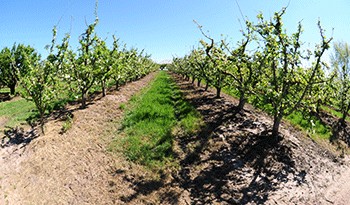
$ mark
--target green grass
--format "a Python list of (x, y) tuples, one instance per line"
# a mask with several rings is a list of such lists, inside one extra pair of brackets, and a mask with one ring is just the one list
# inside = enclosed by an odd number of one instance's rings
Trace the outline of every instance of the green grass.
[(158, 169), (173, 162), (173, 150), (174, 130), (181, 130), (182, 135), (187, 135), (192, 134), (198, 130), (200, 126), (200, 115), (189, 103), (185, 101), (179, 89), (167, 73), (161, 70), (157, 75), (154, 81), (147, 87), (137, 95), (133, 96), (129, 103), (126, 106), (126, 114), (122, 123), (122, 130), (119, 136), (126, 135), (118, 144), (122, 146), (122, 150), (128, 159), (146, 166), (150, 168), (154, 168)]
[(26, 120), (32, 117), (37, 113), (32, 110), (35, 110), (35, 104), (24, 99), (20, 99), (18, 100), (2, 102), (0, 104), (0, 117), (6, 118), (7, 120), (5, 126), (13, 127), (22, 125), (23, 124), (27, 124)]
[(286, 117), (286, 121), (287, 120), (293, 125), (308, 133), (313, 139), (318, 138), (330, 140), (329, 139), (331, 136), (331, 130), (326, 125), (322, 124), (320, 120), (313, 116), (308, 116), (302, 113), (302, 112), (297, 111)]
[[(321, 106), (321, 109), (326, 112), (336, 117), (341, 118), (342, 118), (342, 116), (341, 112), (335, 110), (335, 108), (331, 109), (333, 108), (326, 106)], [(346, 119), (347, 122), (349, 119)]]
[(10, 89), (6, 87), (2, 87), (1, 89), (0, 87), (0, 93), (9, 93), (10, 91)]
[[(323, 124), (322, 124), (320, 120), (313, 116), (303, 113), (299, 111), (295, 111), (295, 112), (284, 118), (284, 120), (286, 120), (292, 124), (293, 126), (297, 127), (302, 130), (313, 138), (315, 139), (317, 138), (330, 140), (329, 139), (331, 135), (331, 131), (330, 128)], [(262, 110), (268, 113), (271, 113), (272, 108), (270, 104), (267, 104), (259, 101), (259, 99), (255, 96), (251, 96), (248, 100), (248, 102), (257, 108)], [(240, 97), (236, 90), (226, 87), (222, 90), (226, 93), (236, 98)], [(332, 109), (332, 114), (337, 116), (341, 114), (340, 113), (336, 113), (336, 111)], [(330, 110), (327, 110), (322, 107), (322, 109), (323, 109), (328, 112)]]
[(61, 131), (62, 134), (65, 133), (72, 127), (73, 123), (73, 119), (72, 115), (67, 115), (67, 116), (62, 126)]

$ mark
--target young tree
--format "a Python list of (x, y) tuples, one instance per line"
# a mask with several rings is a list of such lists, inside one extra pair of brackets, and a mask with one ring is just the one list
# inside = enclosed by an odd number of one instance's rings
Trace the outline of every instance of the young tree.
[(214, 39), (213, 39), (206, 35), (202, 32), (205, 37), (209, 39), (210, 39), (210, 44), (209, 44), (202, 40), (200, 42), (203, 46), (205, 50), (205, 52), (207, 56), (207, 62), (208, 70), (209, 68), (211, 74), (209, 75), (210, 79), (211, 85), (215, 87), (216, 91), (216, 98), (220, 98), (221, 90), (226, 84), (227, 83), (226, 78), (227, 68), (228, 64), (227, 57), (224, 51), (223, 52), (224, 47), (222, 43), (218, 46), (214, 43)]
[(89, 25), (85, 32), (81, 36), (79, 42), (80, 46), (78, 49), (78, 54), (76, 55), (73, 51), (69, 50), (67, 54), (68, 54), (68, 58), (70, 62), (71, 67), (67, 69), (68, 74), (70, 74), (72, 78), (77, 85), (78, 89), (80, 90), (81, 100), (81, 108), (86, 108), (86, 101), (88, 93), (91, 87), (96, 83), (98, 75), (98, 69), (97, 62), (100, 56), (95, 55), (95, 49), (97, 45), (99, 40), (95, 32), (95, 28), (98, 23), (98, 19), (96, 16), (94, 23)]
[(230, 86), (238, 91), (239, 97), (239, 103), (237, 107), (237, 111), (241, 111), (244, 107), (247, 100), (247, 94), (252, 94), (254, 85), (255, 87), (261, 74), (261, 69), (263, 64), (256, 64), (255, 61), (259, 61), (261, 57), (257, 52), (255, 55), (250, 56), (247, 51), (249, 44), (253, 39), (253, 31), (252, 24), (247, 21), (246, 33), (242, 32), (244, 39), (238, 43), (238, 48), (234, 49), (229, 48), (228, 43), (222, 40), (223, 47), (230, 53), (227, 59), (229, 63), (225, 72), (223, 73), (229, 76), (231, 81)]
[(321, 58), (325, 51), (329, 48), (329, 44), (332, 39), (327, 39), (324, 34), (324, 30), (320, 27), (320, 21), (318, 24), (322, 40), (314, 52), (314, 62), (310, 68), (306, 69), (303, 66), (301, 60), (304, 54), (300, 50), (301, 45), (300, 38), (302, 31), (301, 23), (299, 23), (297, 32), (289, 36), (283, 27), (282, 17), (286, 9), (284, 8), (281, 12), (275, 13), (273, 19), (266, 21), (261, 13), (258, 16), (259, 23), (253, 27), (259, 35), (264, 48), (262, 52), (263, 58), (257, 63), (263, 64), (262, 68), (264, 74), (256, 87), (257, 93), (261, 94), (264, 103), (271, 105), (272, 109), (273, 120), (272, 135), (277, 137), (282, 118), (290, 114), (297, 109), (298, 109), (301, 103), (309, 92), (313, 85), (318, 84), (316, 76), (320, 75), (322, 68)]
[(42, 133), (44, 134), (44, 121), (45, 113), (49, 108), (51, 104), (57, 96), (57, 86), (58, 77), (56, 74), (57, 69), (60, 68), (63, 62), (64, 54), (68, 45), (68, 34), (63, 40), (62, 45), (57, 46), (59, 52), (54, 53), (55, 48), (56, 28), (53, 28), (53, 38), (51, 47), (49, 49), (49, 53), (48, 58), (42, 61), (39, 55), (35, 52), (31, 52), (29, 53), (25, 52), (23, 56), (24, 60), (24, 66), (26, 66), (26, 72), (21, 72), (21, 85), (25, 90), (23, 96), (29, 100), (33, 101), (39, 113), (40, 121), (40, 125)]
[(94, 58), (97, 59), (95, 64), (96, 68), (95, 67), (97, 78), (99, 80), (101, 84), (102, 90), (102, 97), (106, 96), (106, 83), (109, 78), (111, 74), (110, 73), (113, 59), (112, 58), (114, 50), (112, 50), (112, 51), (107, 48), (106, 44), (102, 39), (98, 39), (97, 42), (96, 46), (94, 49)]

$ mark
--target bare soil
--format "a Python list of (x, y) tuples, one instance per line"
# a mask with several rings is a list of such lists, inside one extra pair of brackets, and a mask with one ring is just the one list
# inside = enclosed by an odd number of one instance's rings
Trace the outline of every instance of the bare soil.
[(177, 76), (176, 78), (186, 97), (200, 112), (203, 116), (207, 125), (199, 135), (189, 139), (180, 139), (184, 155), (179, 173), (179, 185), (183, 187), (189, 192), (191, 204), (317, 204), (345, 204), (350, 201), (349, 190), (350, 183), (345, 180), (350, 178), (349, 160), (347, 156), (343, 158), (339, 157), (340, 153), (333, 151), (333, 147), (325, 142), (321, 145), (287, 123), (283, 123), (280, 137), (272, 138), (269, 131), (272, 124), (271, 118), (264, 113), (256, 110), (249, 105), (241, 112), (236, 112), (237, 101), (229, 96), (225, 95), (220, 99), (216, 99), (213, 92), (206, 92), (201, 88), (197, 88)]
[(116, 121), (123, 115), (119, 105), (128, 101), (131, 96), (147, 85), (154, 76), (154, 73), (140, 80), (128, 84), (118, 91), (114, 91), (103, 98), (92, 101), (86, 109), (78, 109), (78, 105), (68, 107), (68, 111), (73, 114), (73, 125), (66, 133), (60, 134), (63, 122), (61, 118), (50, 119), (46, 126), (45, 135), (38, 136), (37, 130), (24, 130), (15, 128), (2, 139), (0, 150), (0, 204), (119, 204), (110, 190), (110, 184), (113, 177), (112, 172), (119, 162), (117, 158), (107, 151), (108, 146), (116, 134), (112, 133), (118, 128)]
[(205, 124), (197, 134), (192, 136), (176, 136), (174, 140), (175, 149), (174, 154), (179, 165), (176, 169), (165, 170), (158, 173), (127, 161), (120, 153), (108, 151), (118, 129), (123, 110), (119, 109), (120, 104), (128, 101), (131, 96), (147, 85), (154, 76), (154, 74), (122, 87), (120, 91), (113, 91), (104, 98), (92, 100), (87, 109), (81, 110), (74, 106), (68, 107), (68, 111), (73, 115), (73, 125), (66, 133), (60, 134), (63, 122), (62, 116), (58, 115), (49, 120), (46, 126), (46, 134), (38, 136), (37, 130), (12, 129), (1, 142), (0, 153), (0, 204), (347, 204), (350, 200), (350, 169), (348, 156), (343, 157), (326, 142), (315, 142), (303, 133), (287, 123), (283, 123), (280, 137), (273, 138), (270, 134), (271, 118), (264, 113), (256, 110), (248, 104), (242, 112), (236, 112), (237, 101), (232, 97), (225, 95), (218, 100), (213, 92), (196, 87), (177, 76), (174, 76), (186, 99), (193, 104), (202, 115)]

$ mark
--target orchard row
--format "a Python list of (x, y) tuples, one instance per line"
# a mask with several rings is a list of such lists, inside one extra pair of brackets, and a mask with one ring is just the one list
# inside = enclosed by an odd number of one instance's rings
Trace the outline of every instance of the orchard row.
[(106, 85), (113, 82), (117, 88), (121, 84), (138, 79), (146, 75), (150, 72), (155, 69), (155, 65), (148, 55), (135, 49), (128, 49), (120, 46), (117, 38), (113, 35), (113, 44), (111, 48), (107, 46), (105, 41), (96, 34), (95, 29), (98, 23), (98, 18), (96, 17), (95, 21), (87, 27), (84, 33), (80, 36), (78, 49), (75, 52), (70, 45), (70, 37), (68, 33), (59, 44), (56, 41), (57, 32), (55, 27), (53, 30), (53, 36), (51, 44), (47, 48), (50, 54), (43, 60), (33, 47), (20, 44), (14, 44), (12, 48), (3, 48), (0, 53), (0, 83), (4, 86), (9, 87), (12, 95), (15, 94), (16, 88), (20, 88), (22, 96), (34, 102), (39, 112), (42, 126), (44, 122), (44, 117), (56, 102), (66, 102), (67, 99), (79, 96), (82, 108), (86, 107), (86, 102), (89, 92), (93, 86), (99, 85), (104, 96), (106, 93)]
[(332, 68), (322, 61), (325, 51), (330, 48), (331, 38), (327, 38), (319, 22), (318, 23), (321, 38), (320, 42), (313, 51), (303, 49), (300, 38), (303, 30), (300, 21), (295, 33), (289, 34), (284, 27), (282, 18), (286, 11), (285, 7), (280, 12), (276, 12), (272, 18), (268, 20), (261, 14), (257, 15), (257, 22), (246, 21), (245, 28), (242, 32), (242, 40), (234, 47), (225, 40), (216, 41), (202, 30), (202, 26), (198, 25), (205, 39), (200, 41), (200, 47), (193, 50), (183, 58), (174, 58), (171, 70), (182, 75), (186, 78), (198, 83), (206, 82), (206, 89), (210, 86), (215, 88), (217, 97), (220, 97), (221, 88), (227, 88), (234, 91), (239, 99), (238, 111), (242, 110), (247, 101), (265, 109), (273, 116), (272, 136), (278, 136), (281, 120), (295, 111), (306, 110), (310, 113), (317, 114), (322, 106), (326, 105), (339, 109), (343, 116), (339, 121), (344, 125), (345, 119), (350, 107), (350, 85), (349, 66), (350, 54), (348, 45), (344, 43), (334, 43), (335, 51), (331, 58)]

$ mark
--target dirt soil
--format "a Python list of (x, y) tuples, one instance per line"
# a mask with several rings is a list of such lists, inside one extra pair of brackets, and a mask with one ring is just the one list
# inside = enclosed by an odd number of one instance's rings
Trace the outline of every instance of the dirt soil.
[(119, 109), (120, 103), (126, 102), (135, 93), (147, 85), (154, 75), (150, 76), (122, 87), (120, 91), (115, 91), (89, 105), (87, 109), (81, 110), (73, 106), (69, 108), (74, 117), (72, 128), (60, 135), (63, 122), (58, 119), (48, 121), (46, 136), (38, 136), (36, 130), (13, 129), (8, 134), (9, 138), (3, 138), (0, 150), (0, 204), (347, 204), (350, 200), (350, 170), (348, 157), (342, 158), (326, 143), (317, 143), (286, 123), (282, 125), (280, 137), (274, 138), (270, 137), (271, 117), (247, 105), (244, 111), (236, 112), (237, 100), (226, 95), (216, 100), (214, 92), (195, 87), (178, 76), (174, 76), (185, 97), (193, 104), (202, 115), (205, 122), (199, 133), (193, 136), (177, 136), (174, 141), (175, 155), (179, 165), (176, 170), (166, 170), (158, 174), (127, 161), (119, 154), (113, 154), (108, 150), (119, 127), (118, 122), (121, 118), (123, 111)]
[(348, 180), (350, 176), (349, 161), (348, 157), (343, 158), (339, 157), (339, 153), (329, 151), (332, 147), (328, 145), (322, 146), (309, 138), (299, 131), (286, 123), (282, 125), (280, 138), (272, 138), (269, 133), (272, 123), (271, 118), (264, 113), (257, 111), (248, 104), (244, 111), (237, 113), (235, 109), (238, 102), (230, 96), (225, 95), (220, 99), (215, 99), (213, 92), (207, 92), (200, 88), (196, 88), (191, 84), (176, 76), (178, 83), (188, 100), (194, 104), (203, 116), (207, 125), (198, 136), (195, 136), (191, 139), (179, 140), (184, 153), (181, 162), (181, 169), (178, 174), (180, 181), (179, 185), (183, 187), (189, 192), (191, 204), (317, 204), (347, 204), (350, 200), (350, 184)]
[(141, 80), (127, 84), (118, 91), (114, 91), (101, 99), (97, 99), (88, 105), (86, 109), (78, 109), (76, 105), (68, 108), (73, 115), (73, 125), (66, 133), (60, 134), (63, 122), (60, 118), (50, 120), (46, 125), (46, 134), (38, 137), (37, 130), (26, 130), (15, 128), (9, 131), (6, 137), (2, 139), (0, 150), (0, 204), (97, 204), (119, 204), (110, 190), (113, 177), (112, 173), (119, 162), (117, 158), (107, 151), (109, 145), (118, 126), (116, 122), (121, 118), (122, 114), (119, 105), (128, 101), (131, 96), (147, 85), (155, 74), (151, 74)]

